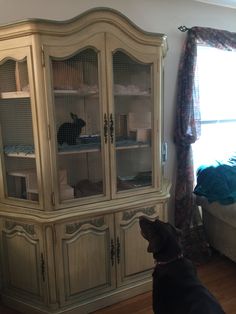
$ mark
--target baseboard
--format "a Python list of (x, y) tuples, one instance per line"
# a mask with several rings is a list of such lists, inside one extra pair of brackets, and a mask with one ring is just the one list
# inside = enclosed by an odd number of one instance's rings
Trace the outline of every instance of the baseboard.
[(150, 278), (144, 282), (133, 284), (131, 288), (131, 286), (124, 286), (120, 288), (99, 296), (95, 298), (91, 299), (65, 307), (56, 309), (51, 309), (37, 305), (30, 304), (30, 303), (15, 297), (2, 294), (2, 303), (7, 306), (25, 314), (86, 314), (91, 313), (96, 310), (109, 306), (146, 292), (151, 291), (152, 287), (152, 282)]

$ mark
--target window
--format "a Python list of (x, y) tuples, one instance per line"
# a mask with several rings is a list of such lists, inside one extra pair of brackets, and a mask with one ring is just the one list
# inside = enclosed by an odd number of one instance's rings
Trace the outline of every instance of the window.
[(197, 66), (196, 71), (199, 87), (199, 93), (201, 117), (201, 138), (192, 145), (193, 151), (194, 166), (195, 172), (200, 165), (212, 164), (216, 161), (223, 161), (228, 159), (236, 150), (236, 51), (228, 51), (199, 45), (197, 51)]

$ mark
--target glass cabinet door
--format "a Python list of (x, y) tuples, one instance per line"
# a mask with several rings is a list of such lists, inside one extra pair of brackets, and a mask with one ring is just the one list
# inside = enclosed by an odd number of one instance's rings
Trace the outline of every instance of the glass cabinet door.
[(103, 170), (103, 159), (101, 147), (101, 110), (99, 90), (98, 67), (98, 52), (91, 48), (87, 48), (67, 58), (55, 58), (51, 57), (51, 61), (53, 81), (54, 97), (55, 118), (57, 137), (57, 167), (59, 186), (59, 195), (60, 201), (85, 198), (104, 194)]
[(140, 62), (123, 51), (117, 50), (113, 55), (113, 79), (115, 134), (115, 149), (116, 171), (116, 192), (153, 186), (153, 161), (152, 142), (153, 100), (152, 71), (152, 65)]
[(9, 198), (13, 198), (33, 201), (38, 203), (39, 197), (39, 193), (36, 167), (35, 150), (32, 120), (32, 110), (29, 85), (28, 60), (26, 57), (19, 60), (9, 58), (9, 59), (4, 58), (0, 65), (0, 138), (2, 149), (2, 158), (4, 189), (4, 197)]

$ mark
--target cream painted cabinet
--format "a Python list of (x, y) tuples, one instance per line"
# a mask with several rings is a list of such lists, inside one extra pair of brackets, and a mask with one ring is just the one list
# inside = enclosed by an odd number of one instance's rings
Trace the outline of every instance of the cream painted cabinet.
[(0, 52), (0, 124), (1, 160), (1, 201), (13, 204), (17, 198), (19, 204), (23, 203), (25, 207), (29, 206), (38, 209), (40, 199), (35, 192), (35, 185), (39, 186), (37, 173), (40, 173), (39, 164), (39, 153), (36, 115), (34, 82), (33, 78), (32, 59), (32, 54), (30, 46), (18, 47), (18, 49), (5, 49)]
[(59, 282), (60, 300), (61, 305), (73, 303), (86, 299), (90, 299), (115, 288), (116, 283), (115, 276), (115, 263), (114, 230), (113, 215), (105, 215), (64, 223), (56, 227), (57, 231), (58, 244), (57, 253), (57, 260), (59, 261), (57, 269)]
[(41, 228), (37, 225), (13, 219), (4, 219), (1, 223), (1, 244), (2, 266), (2, 285), (9, 298), (12, 296), (17, 296), (34, 303), (42, 304), (45, 302), (47, 293), (45, 266), (42, 233)]
[(147, 252), (147, 243), (140, 235), (139, 216), (145, 216), (151, 219), (164, 219), (164, 209), (162, 204), (138, 207), (113, 214), (104, 215), (71, 221), (61, 224), (56, 227), (57, 235), (57, 253), (56, 258), (59, 262), (57, 265), (57, 270), (59, 282), (60, 300), (60, 306), (81, 302), (79, 309), (83, 308), (83, 303), (89, 300), (90, 304), (89, 309), (96, 309), (96, 298), (105, 305), (107, 301), (109, 293), (114, 293), (114, 290), (120, 291), (120, 298), (129, 287), (145, 282), (150, 282), (150, 278), (154, 265), (153, 256)]
[(166, 36), (162, 34), (145, 32), (120, 13), (112, 9), (96, 8), (68, 21), (53, 21), (33, 19), (0, 26), (0, 185), (1, 293), (3, 302), (25, 313), (35, 314), (48, 313), (85, 313), (151, 289), (150, 272), (153, 266), (152, 256), (146, 252), (147, 243), (140, 235), (138, 219), (141, 214), (153, 219), (158, 216), (165, 221), (170, 185), (163, 177), (163, 162), (166, 156), (163, 150), (163, 90), (164, 59), (167, 49)]
[(160, 218), (158, 219), (164, 220), (164, 209), (162, 204), (152, 206), (129, 209), (115, 214), (116, 230), (116, 250), (117, 272), (117, 281), (118, 287), (142, 280), (149, 279), (154, 266), (153, 255), (147, 252), (147, 241), (140, 236), (139, 217), (143, 215), (151, 219)]
[(53, 176), (53, 191), (54, 207), (59, 208), (118, 198), (149, 193), (160, 190), (162, 177), (161, 168), (161, 122), (162, 117), (161, 106), (161, 91), (162, 59), (164, 38), (161, 46), (145, 45), (137, 41), (125, 32), (120, 37), (120, 29), (112, 27), (109, 31), (102, 26), (95, 28), (91, 25), (78, 37), (76, 33), (64, 38), (56, 36), (54, 38), (46, 37), (43, 46), (45, 64), (44, 69), (46, 81), (51, 147), (51, 160)]

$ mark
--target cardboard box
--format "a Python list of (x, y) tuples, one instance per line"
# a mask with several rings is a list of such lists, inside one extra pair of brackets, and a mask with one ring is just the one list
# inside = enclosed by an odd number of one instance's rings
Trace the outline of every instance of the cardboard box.
[(143, 143), (150, 142), (151, 140), (151, 129), (138, 129), (134, 131), (130, 131), (130, 138), (138, 142), (145, 142)]
[(151, 112), (130, 112), (128, 115), (128, 134), (130, 131), (134, 131), (138, 129), (151, 129)]
[[(14, 171), (7, 173), (10, 175), (15, 177), (15, 181), (17, 192), (20, 198), (20, 192), (22, 189), (22, 182), (19, 178), (25, 178), (26, 194), (27, 199), (38, 201), (38, 186), (36, 172), (33, 170), (22, 170), (20, 171)], [(74, 197), (74, 189), (70, 186), (67, 183), (67, 173), (65, 169), (63, 169), (59, 171), (60, 195), (61, 199), (62, 200), (73, 199)]]
[(15, 69), (16, 90), (17, 91), (29, 91), (29, 84), (28, 75), (27, 62), (25, 61), (21, 61), (23, 62), (16, 62)]
[(115, 124), (115, 128), (116, 136), (120, 136), (121, 137), (127, 138), (128, 134), (127, 125), (127, 115), (125, 114), (118, 114), (116, 115)]
[(82, 63), (78, 61), (71, 63), (67, 61), (54, 61), (53, 64), (53, 83), (54, 89), (59, 90), (78, 90), (80, 87), (83, 81), (83, 67)]

